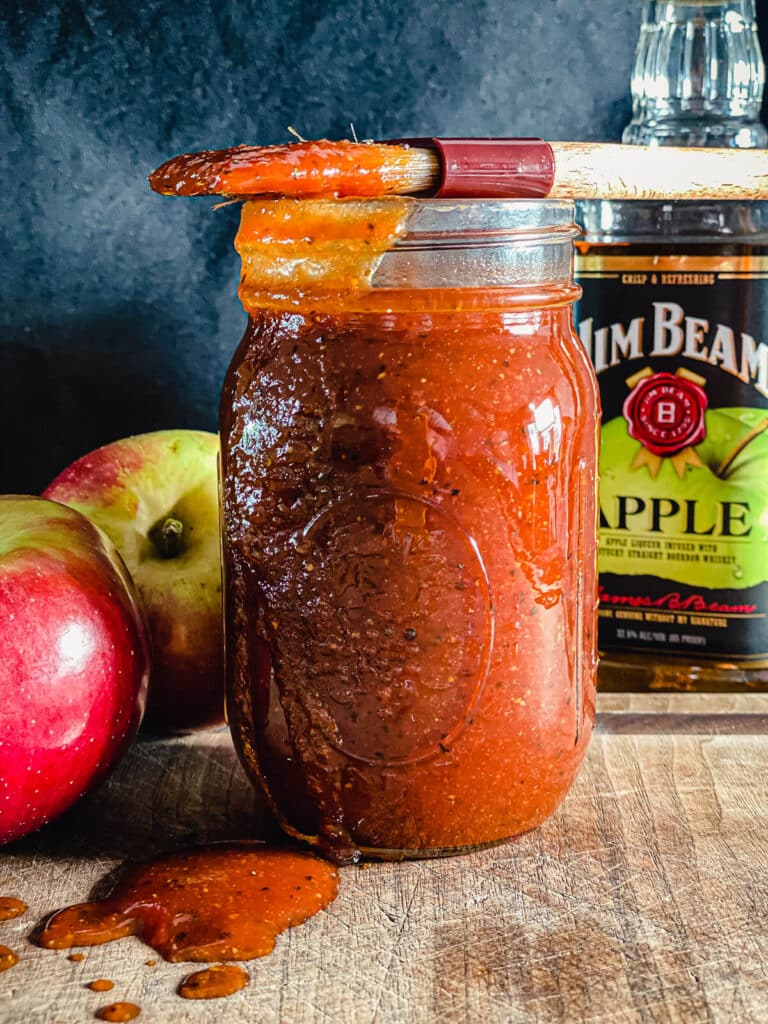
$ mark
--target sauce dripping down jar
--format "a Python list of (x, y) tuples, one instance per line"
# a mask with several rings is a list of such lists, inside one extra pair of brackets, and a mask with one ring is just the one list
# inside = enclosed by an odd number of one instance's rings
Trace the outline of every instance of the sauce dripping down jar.
[(559, 807), (583, 759), (594, 719), (597, 394), (593, 371), (572, 328), (573, 205), (560, 201), (256, 200), (244, 204), (236, 246), (244, 262), (240, 294), (250, 320), (224, 384), (221, 412), (223, 536), (229, 720), (242, 761), (253, 782), (263, 787), (284, 829), (342, 862), (365, 856), (393, 858), (450, 854), (507, 839), (537, 826)]

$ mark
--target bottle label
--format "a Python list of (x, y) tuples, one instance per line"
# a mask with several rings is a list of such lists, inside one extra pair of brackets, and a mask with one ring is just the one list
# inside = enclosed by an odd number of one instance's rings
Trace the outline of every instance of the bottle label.
[(603, 408), (600, 498), (600, 583), (599, 640), (601, 649), (612, 651), (653, 649), (702, 658), (724, 657), (760, 660), (768, 659), (768, 256), (614, 255), (588, 253), (576, 255), (576, 277), (584, 292), (576, 311), (576, 327), (597, 372)]

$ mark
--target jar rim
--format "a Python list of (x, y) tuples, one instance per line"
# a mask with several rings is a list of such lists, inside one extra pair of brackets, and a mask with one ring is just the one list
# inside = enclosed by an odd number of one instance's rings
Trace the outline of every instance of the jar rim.
[(488, 199), (476, 198), (456, 199), (409, 197), (406, 234), (493, 234), (566, 233), (576, 235), (579, 230), (575, 222), (575, 204), (573, 200), (557, 199)]
[(514, 199), (424, 199), (416, 198), (409, 201), (408, 212), (403, 234), (394, 240), (393, 250), (429, 248), (438, 249), (524, 244), (529, 245), (544, 245), (574, 239), (581, 233), (575, 222), (575, 204), (569, 200)]
[(558, 241), (579, 236), (580, 230), (575, 221), (575, 201), (567, 199), (532, 198), (447, 198), (412, 196), (389, 196), (374, 198), (343, 197), (304, 198), (289, 200), (299, 210), (310, 210), (319, 215), (325, 209), (353, 208), (381, 210), (389, 205), (401, 207), (405, 214), (404, 231), (391, 241), (394, 248), (412, 246), (415, 239), (434, 244), (449, 244), (452, 238), (500, 244), (522, 236), (530, 242), (556, 235)]
[(327, 198), (259, 200), (245, 204), (235, 247), (244, 260), (239, 294), (248, 312), (266, 303), (287, 302), (298, 304), (341, 296), (345, 306), (374, 301), (376, 292), (406, 290), (410, 293), (466, 290), (553, 291), (553, 302), (572, 301), (574, 289), (572, 277), (573, 241), (578, 234), (574, 201), (558, 199), (463, 199), (390, 196), (382, 198)]

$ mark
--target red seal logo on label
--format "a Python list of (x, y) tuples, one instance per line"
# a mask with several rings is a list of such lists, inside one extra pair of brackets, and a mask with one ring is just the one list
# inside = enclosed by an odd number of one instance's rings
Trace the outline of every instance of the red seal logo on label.
[(628, 396), (623, 405), (623, 414), (628, 424), (630, 436), (636, 439), (653, 454), (661, 456), (671, 456), (685, 448), (700, 443), (706, 435), (704, 415), (708, 402), (704, 390), (697, 384), (685, 378), (665, 372), (658, 372), (639, 381)]

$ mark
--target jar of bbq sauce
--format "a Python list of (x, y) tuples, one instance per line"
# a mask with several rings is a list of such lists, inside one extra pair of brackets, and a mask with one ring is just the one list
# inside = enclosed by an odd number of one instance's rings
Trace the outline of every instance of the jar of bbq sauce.
[(592, 368), (573, 330), (572, 205), (558, 201), (390, 200), (257, 200), (244, 203), (236, 246), (243, 260), (240, 294), (250, 320), (225, 381), (221, 408), (222, 484), (229, 722), (250, 779), (262, 786), (284, 830), (344, 862), (364, 856), (395, 858), (452, 854), (503, 840), (540, 825), (562, 802), (584, 757), (594, 718), (595, 678), (597, 393)]

